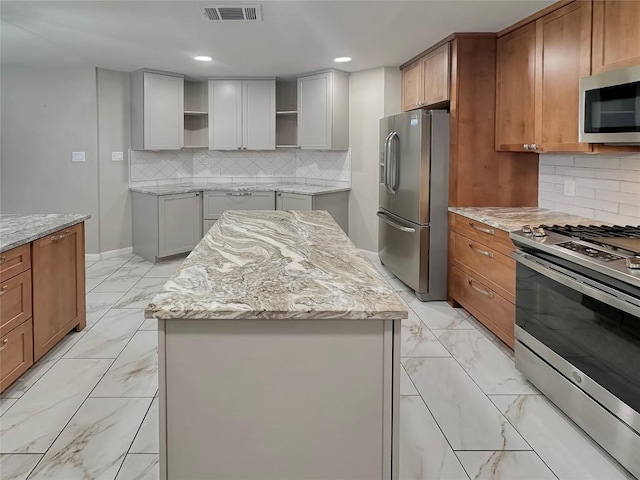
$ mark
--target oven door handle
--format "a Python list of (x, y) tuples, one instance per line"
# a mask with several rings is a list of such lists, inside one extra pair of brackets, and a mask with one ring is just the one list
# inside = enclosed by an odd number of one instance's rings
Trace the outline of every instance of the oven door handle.
[(539, 259), (520, 251), (515, 251), (511, 255), (517, 262), (551, 279), (583, 294), (612, 306), (618, 309), (640, 318), (640, 301), (626, 294), (617, 291), (600, 283), (573, 272), (566, 270), (561, 267)]

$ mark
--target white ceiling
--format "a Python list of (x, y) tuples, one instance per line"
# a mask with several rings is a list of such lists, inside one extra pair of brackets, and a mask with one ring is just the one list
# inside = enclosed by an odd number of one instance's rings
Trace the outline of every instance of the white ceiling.
[[(548, 0), (515, 0), (367, 1), (363, 0), (325, 1), (228, 1), (1, 1), (1, 58), (3, 66), (14, 64), (85, 62), (104, 68), (129, 72), (144, 67), (183, 73), (192, 77), (243, 75), (264, 75), (286, 77), (301, 73), (332, 67), (355, 71), (384, 66), (397, 66), (453, 32), (497, 31), (552, 3)], [(262, 4), (263, 20), (259, 22), (210, 22), (200, 12), (203, 5)], [(353, 62), (337, 66), (331, 59), (338, 56), (352, 56)], [(210, 55), (214, 62), (202, 63), (191, 59), (196, 55)]]

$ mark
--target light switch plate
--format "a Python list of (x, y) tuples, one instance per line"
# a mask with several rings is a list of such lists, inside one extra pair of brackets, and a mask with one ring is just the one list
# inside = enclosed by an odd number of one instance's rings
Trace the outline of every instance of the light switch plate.
[(575, 181), (571, 180), (565, 180), (564, 183), (564, 195), (567, 196), (575, 196)]
[(85, 152), (83, 151), (79, 151), (75, 152), (72, 152), (72, 162), (85, 162)]
[(112, 161), (123, 161), (124, 157), (123, 156), (123, 152), (112, 152)]

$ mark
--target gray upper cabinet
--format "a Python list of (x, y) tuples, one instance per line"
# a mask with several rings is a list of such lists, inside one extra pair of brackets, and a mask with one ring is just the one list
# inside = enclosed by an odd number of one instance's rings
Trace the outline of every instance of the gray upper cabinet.
[(176, 74), (148, 72), (150, 71), (139, 70), (131, 73), (131, 95), (132, 149), (137, 150), (176, 150), (184, 147), (184, 77)]
[(301, 149), (331, 150), (347, 150), (349, 146), (349, 73), (333, 70), (323, 72), (298, 76), (298, 143)]
[(276, 111), (275, 102), (275, 79), (209, 79), (209, 148), (215, 150), (275, 150), (275, 136)]

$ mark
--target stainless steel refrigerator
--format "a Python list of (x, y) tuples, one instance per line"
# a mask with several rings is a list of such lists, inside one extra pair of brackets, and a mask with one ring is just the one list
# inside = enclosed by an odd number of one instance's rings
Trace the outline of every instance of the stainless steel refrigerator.
[(381, 261), (388, 268), (403, 282), (414, 290), (421, 301), (445, 300), (447, 287), (448, 186), (449, 158), (449, 114), (445, 111), (427, 111), (419, 110), (385, 118), (380, 121), (380, 159), (379, 208), (377, 213), (379, 220), (378, 254)]

